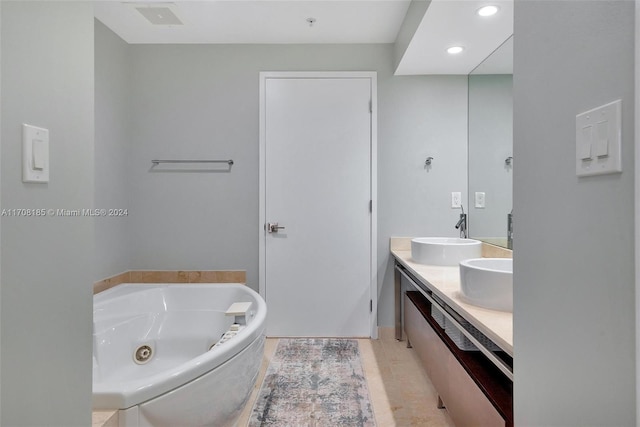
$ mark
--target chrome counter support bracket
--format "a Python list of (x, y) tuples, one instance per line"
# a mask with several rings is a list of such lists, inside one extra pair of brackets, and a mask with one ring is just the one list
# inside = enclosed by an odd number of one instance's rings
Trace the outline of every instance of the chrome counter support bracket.
[(393, 260), (396, 267), (394, 270), (394, 286), (395, 308), (395, 337), (397, 341), (402, 341), (403, 336), (402, 313), (402, 305), (401, 276), (397, 266), (398, 266), (397, 261)]

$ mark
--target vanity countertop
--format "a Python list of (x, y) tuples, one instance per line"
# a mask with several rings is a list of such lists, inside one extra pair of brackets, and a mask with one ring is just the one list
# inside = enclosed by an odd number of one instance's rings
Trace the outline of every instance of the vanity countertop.
[(459, 314), (477, 328), (508, 354), (513, 356), (513, 313), (486, 309), (472, 305), (465, 302), (460, 294), (460, 281), (459, 266), (438, 266), (418, 264), (412, 261), (410, 246), (410, 238), (391, 238), (391, 252), (398, 262), (402, 265), (435, 294)]

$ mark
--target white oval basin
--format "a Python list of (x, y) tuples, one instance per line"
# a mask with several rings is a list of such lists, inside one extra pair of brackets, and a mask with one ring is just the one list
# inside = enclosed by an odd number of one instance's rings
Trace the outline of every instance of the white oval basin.
[(478, 258), (464, 260), (460, 262), (461, 292), (466, 302), (482, 307), (492, 309), (511, 312), (513, 311), (513, 263), (511, 258)]
[(423, 264), (446, 266), (453, 266), (458, 265), (461, 260), (472, 258), (477, 258), (481, 256), (482, 242), (471, 239), (439, 237), (426, 237), (424, 238), (414, 238), (411, 242), (411, 251), (413, 260), (418, 263)]

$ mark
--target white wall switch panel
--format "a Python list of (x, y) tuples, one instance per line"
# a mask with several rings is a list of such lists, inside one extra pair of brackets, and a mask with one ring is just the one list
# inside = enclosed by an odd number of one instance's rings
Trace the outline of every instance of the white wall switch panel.
[(461, 206), (461, 192), (452, 192), (451, 195), (451, 208), (460, 208)]
[(622, 172), (621, 161), (621, 99), (580, 114), (576, 116), (576, 176), (582, 176), (596, 175)]
[(25, 124), (23, 124), (23, 149), (22, 168), (23, 172), (22, 181), (28, 183), (45, 183), (49, 181), (49, 130)]
[(485, 192), (475, 192), (475, 208), (485, 208)]

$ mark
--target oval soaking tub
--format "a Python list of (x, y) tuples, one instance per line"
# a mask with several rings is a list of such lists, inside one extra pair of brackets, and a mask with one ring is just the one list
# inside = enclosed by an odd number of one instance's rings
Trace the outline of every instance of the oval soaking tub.
[(266, 305), (261, 296), (245, 285), (237, 284), (122, 284), (94, 296), (93, 409), (119, 409), (120, 426), (201, 426), (205, 425), (230, 426), (235, 424), (254, 387), (263, 356), (265, 335)]

